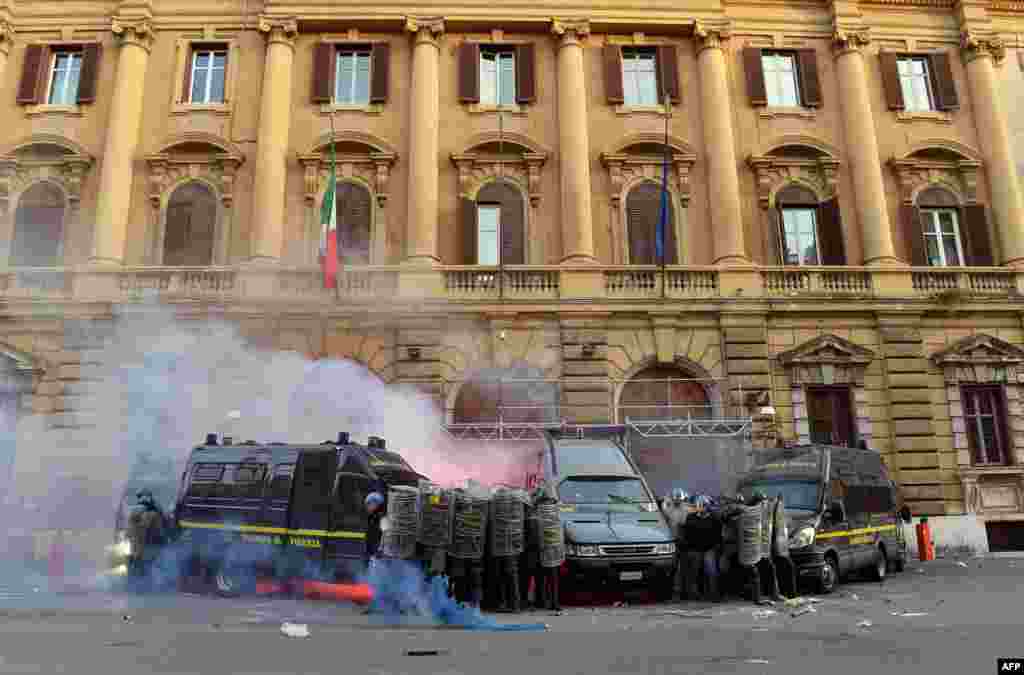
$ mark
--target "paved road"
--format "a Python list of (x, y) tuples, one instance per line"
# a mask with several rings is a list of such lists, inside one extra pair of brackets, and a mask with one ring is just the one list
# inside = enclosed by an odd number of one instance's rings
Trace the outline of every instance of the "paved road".
[[(21, 601), (0, 613), (0, 673), (138, 674), (151, 673), (246, 673), (419, 674), (628, 673), (831, 674), (912, 673), (994, 673), (996, 656), (1024, 656), (1021, 628), (1024, 560), (966, 559), (912, 565), (883, 584), (852, 581), (835, 594), (812, 603), (816, 610), (793, 617), (797, 610), (781, 606), (768, 616), (748, 605), (670, 605), (570, 610), (559, 616), (538, 613), (500, 620), (544, 621), (550, 625), (546, 632), (508, 633), (379, 626), (356, 611), (323, 603), (257, 599), (229, 600), (191, 595), (140, 599), (133, 596), (81, 593), (60, 596), (60, 608), (46, 592), (34, 594), (31, 607)], [(308, 624), (311, 638), (291, 639), (279, 633), (282, 620)], [(431, 655), (407, 655), (416, 649), (439, 652)]]

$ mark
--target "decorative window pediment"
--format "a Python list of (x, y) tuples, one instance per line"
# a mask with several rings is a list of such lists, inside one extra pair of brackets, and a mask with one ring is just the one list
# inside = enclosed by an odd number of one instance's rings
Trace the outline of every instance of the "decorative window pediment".
[(773, 197), (785, 184), (796, 183), (809, 187), (818, 198), (818, 202), (823, 202), (835, 196), (838, 184), (839, 160), (825, 156), (813, 158), (778, 155), (749, 156), (747, 162), (755, 175), (759, 202), (762, 208), (770, 208), (773, 204)]
[[(359, 178), (366, 186), (371, 186), (379, 207), (385, 206), (389, 193), (389, 182), (392, 168), (398, 157), (396, 153), (383, 151), (372, 151), (368, 148), (366, 153), (337, 152), (335, 159), (338, 180), (346, 178)], [(305, 170), (305, 199), (309, 207), (317, 204), (318, 197), (327, 183), (331, 168), (331, 156), (328, 149), (297, 157)]]
[(84, 179), (94, 164), (94, 159), (78, 146), (60, 137), (40, 135), (16, 146), (7, 156), (0, 156), (0, 218), (6, 217), (12, 204), (16, 203), (18, 195), (40, 180), (54, 181), (62, 187), (72, 209), (76, 209), (81, 197), (81, 190)]
[(874, 352), (835, 335), (822, 335), (792, 349), (781, 353), (776, 357), (779, 363), (789, 371), (794, 384), (859, 384), (863, 382), (864, 372), (875, 356)]
[(468, 152), (451, 155), (451, 159), (458, 169), (460, 194), (471, 199), (483, 185), (500, 177), (515, 182), (528, 194), (531, 206), (537, 207), (541, 199), (541, 173), (547, 158), (546, 153), (528, 151), (523, 152), (500, 154), (488, 152), (482, 147), (480, 152)]
[(913, 204), (921, 191), (933, 186), (945, 187), (958, 197), (962, 204), (977, 204), (978, 174), (982, 164), (966, 146), (955, 145), (951, 143), (934, 141), (932, 145), (920, 147), (903, 157), (894, 157), (890, 159), (889, 164), (895, 175), (900, 189), (900, 200), (906, 204)]
[[(660, 182), (665, 159), (663, 154), (658, 154), (657, 148), (652, 152), (637, 152), (634, 146), (619, 152), (602, 154), (601, 159), (609, 173), (611, 184), (610, 198), (613, 208), (617, 208), (629, 188), (639, 180), (646, 178)], [(687, 208), (691, 192), (690, 179), (691, 171), (696, 161), (696, 155), (691, 152), (679, 152), (674, 146), (670, 159), (670, 172), (669, 181), (678, 195), (683, 208)]]
[(951, 384), (962, 383), (1024, 383), (1024, 350), (998, 338), (983, 334), (962, 339), (935, 354), (931, 358), (936, 365), (943, 368), (946, 381)]

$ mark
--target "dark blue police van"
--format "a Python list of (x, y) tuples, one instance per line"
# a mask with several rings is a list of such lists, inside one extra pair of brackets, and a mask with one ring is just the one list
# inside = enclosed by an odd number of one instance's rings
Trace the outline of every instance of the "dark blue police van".
[(399, 454), (388, 451), (382, 438), (370, 437), (365, 446), (351, 441), (347, 433), (340, 433), (337, 440), (318, 445), (234, 443), (228, 438), (219, 444), (215, 435), (208, 436), (206, 443), (193, 449), (181, 478), (174, 514), (178, 545), (184, 552), (184, 575), (212, 577), (219, 594), (233, 595), (250, 590), (257, 575), (282, 577), (314, 575), (348, 579), (363, 570), (367, 523), (363, 499), (374, 490), (386, 495), (389, 485), (416, 485), (426, 478), (414, 470)]

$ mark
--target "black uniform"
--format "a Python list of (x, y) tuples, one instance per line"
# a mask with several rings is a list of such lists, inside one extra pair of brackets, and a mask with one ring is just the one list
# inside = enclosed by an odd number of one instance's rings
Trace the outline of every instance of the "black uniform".
[(697, 580), (703, 575), (705, 586), (705, 598), (719, 600), (718, 579), (718, 556), (722, 539), (722, 525), (718, 515), (705, 511), (689, 515), (684, 526), (687, 553), (689, 560), (686, 570), (686, 593), (689, 598), (695, 599), (701, 596)]

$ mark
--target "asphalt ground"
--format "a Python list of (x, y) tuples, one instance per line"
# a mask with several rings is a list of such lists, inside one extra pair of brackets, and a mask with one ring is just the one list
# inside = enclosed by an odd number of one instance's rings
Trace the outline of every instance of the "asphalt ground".
[[(80, 590), (61, 593), (19, 588), (16, 600), (0, 599), (0, 673), (142, 674), (147, 673), (273, 674), (286, 673), (450, 674), (599, 673), (857, 673), (991, 673), (999, 656), (1024, 656), (1022, 560), (983, 558), (950, 559), (910, 564), (905, 572), (879, 583), (851, 580), (830, 596), (807, 598), (798, 606), (755, 607), (738, 601), (721, 604), (654, 604), (570, 608), (558, 615), (542, 612), (492, 617), (499, 622), (544, 622), (548, 629), (537, 632), (498, 632), (387, 624), (352, 607), (322, 602), (259, 598), (224, 599), (201, 595), (139, 596)], [(280, 629), (285, 621), (306, 625), (308, 638), (287, 638)]]

